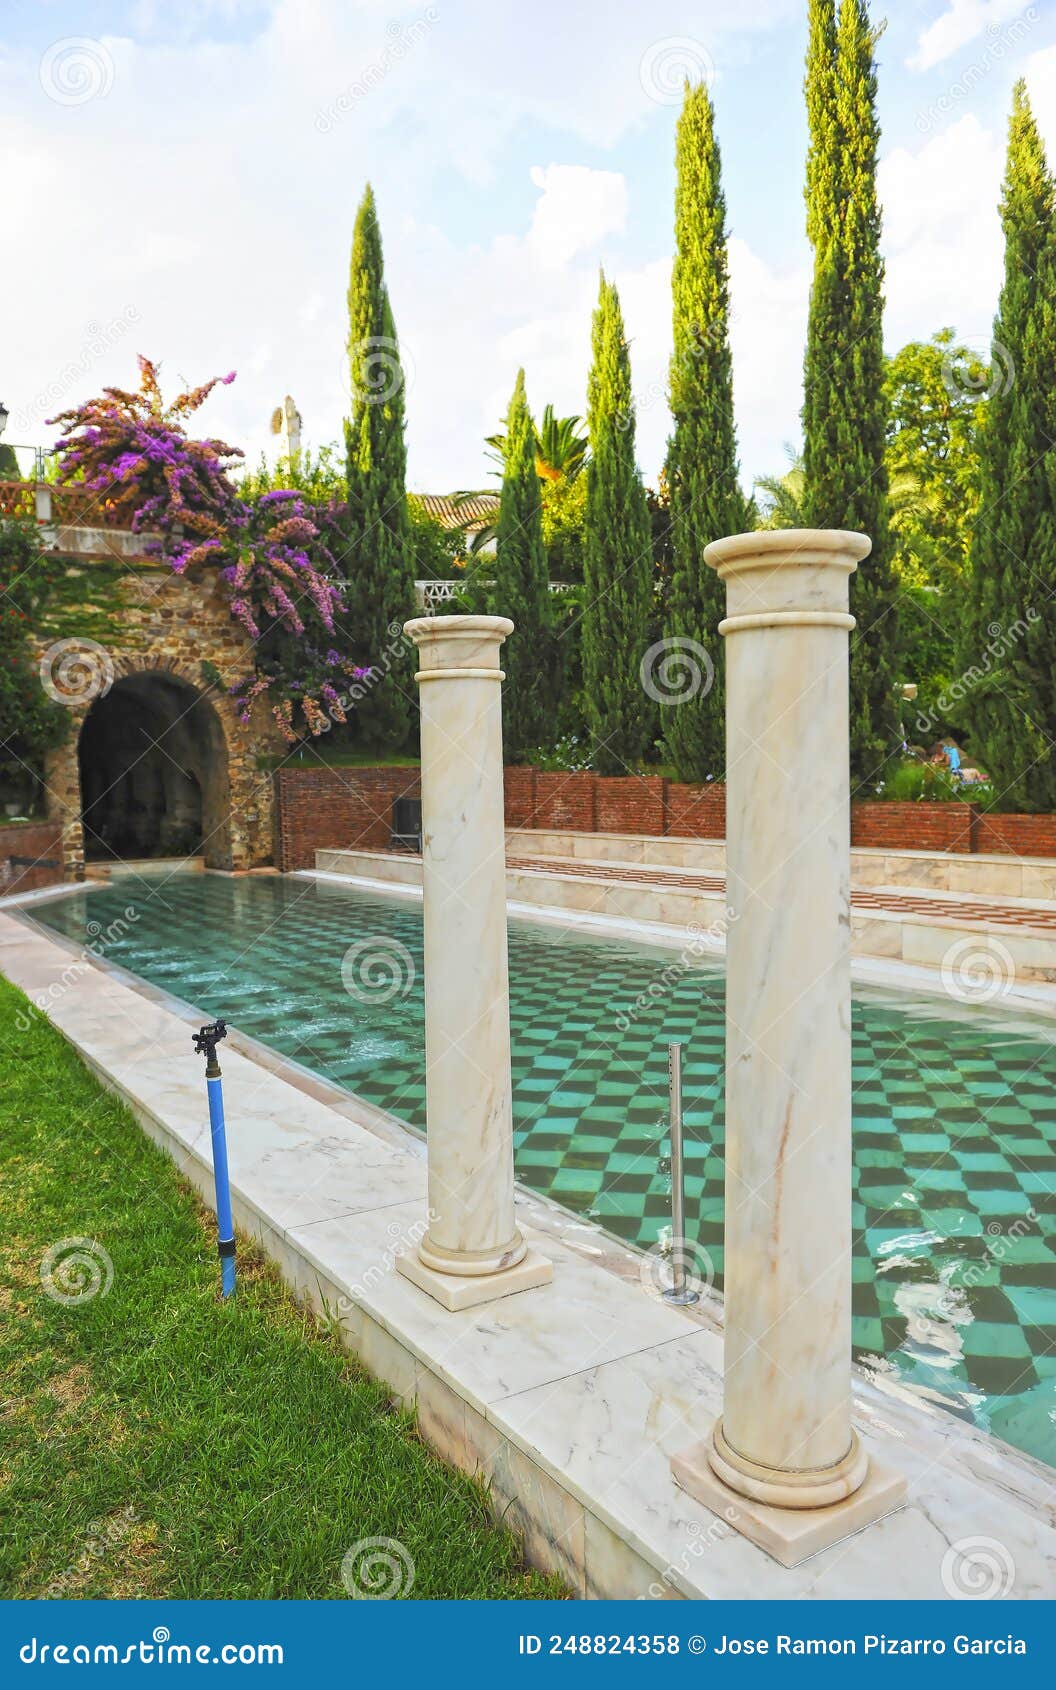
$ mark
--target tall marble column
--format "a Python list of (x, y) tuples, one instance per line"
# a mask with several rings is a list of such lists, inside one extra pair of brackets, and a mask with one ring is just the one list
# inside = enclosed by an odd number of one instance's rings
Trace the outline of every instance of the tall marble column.
[(399, 1271), (449, 1309), (461, 1309), (548, 1282), (553, 1263), (528, 1247), (515, 1221), (505, 866), (500, 646), (514, 626), (506, 617), (442, 616), (411, 620), (404, 629), (418, 648), (420, 690), (427, 1145), (429, 1226), (416, 1253), (399, 1258)]
[(871, 548), (866, 536), (844, 531), (757, 532), (716, 541), (703, 554), (727, 586), (726, 646), (727, 980), (726, 1042), (725, 1366), (723, 1412), (710, 1437), (671, 1463), (678, 1482), (788, 1566), (900, 1504), (904, 1481), (872, 1466), (851, 1424), (851, 1089), (848, 707), (849, 576)]

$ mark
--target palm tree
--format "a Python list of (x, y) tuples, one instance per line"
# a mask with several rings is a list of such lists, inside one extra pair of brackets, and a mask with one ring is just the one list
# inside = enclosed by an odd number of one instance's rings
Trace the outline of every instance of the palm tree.
[[(547, 404), (544, 410), (541, 427), (532, 422), (535, 439), (535, 466), (540, 479), (548, 483), (573, 482), (586, 465), (589, 449), (589, 438), (576, 432), (581, 419), (578, 415), (557, 418), (552, 404)], [(501, 479), (505, 471), (507, 446), (507, 438), (503, 432), (486, 437), (488, 454), (498, 466), (496, 473)], [(494, 544), (496, 536), (496, 524), (487, 524), (476, 529), (469, 539), (468, 550), (471, 555)], [(468, 489), (452, 495), (455, 506), (480, 495)]]
[[(552, 405), (548, 404), (544, 409), (541, 427), (533, 422), (536, 451), (536, 468), (540, 479), (549, 481), (574, 480), (586, 463), (589, 442), (587, 436), (576, 433), (581, 418), (576, 415), (560, 418), (556, 416)], [(488, 454), (499, 466), (497, 473), (502, 476), (506, 460), (506, 436), (502, 432), (486, 437), (486, 444), (490, 449)]]
[(552, 404), (545, 407), (541, 427), (537, 429), (536, 469), (541, 479), (552, 481), (574, 480), (585, 466), (589, 445), (589, 436), (575, 432), (581, 420), (580, 416), (556, 417)]
[(802, 453), (786, 443), (785, 449), (789, 460), (789, 466), (784, 475), (770, 475), (756, 478), (755, 493), (763, 495), (757, 500), (758, 512), (758, 527), (765, 529), (784, 529), (804, 526), (802, 503), (804, 483), (804, 466)]

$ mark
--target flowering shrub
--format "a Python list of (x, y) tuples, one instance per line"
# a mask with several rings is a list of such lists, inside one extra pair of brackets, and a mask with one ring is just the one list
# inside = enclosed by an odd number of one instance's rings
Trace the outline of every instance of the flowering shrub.
[[(332, 548), (341, 545), (340, 505), (335, 499), (317, 507), (298, 489), (278, 489), (265, 492), (245, 506), (237, 558), (222, 565), (220, 574), (232, 589), (231, 611), (255, 642), (256, 675), (232, 688), (244, 722), (255, 699), (269, 693), (274, 697), (273, 716), (289, 744), (304, 736), (294, 730), (295, 712), (300, 708), (307, 730), (316, 737), (335, 722), (345, 723), (349, 704), (362, 694), (358, 687), (371, 673), (350, 663), (335, 647), (335, 618), (344, 607), (337, 583), (339, 572)], [(207, 556), (213, 544), (207, 540), (201, 549)], [(354, 683), (351, 695), (345, 683)]]
[(241, 452), (217, 439), (188, 439), (184, 424), (218, 384), (234, 381), (234, 372), (181, 393), (169, 407), (163, 402), (156, 364), (139, 357), (140, 387), (136, 394), (113, 388), (52, 420), (65, 428), (56, 448), (59, 483), (77, 482), (98, 495), (109, 510), (126, 515), (133, 531), (154, 531), (159, 555), (177, 574), (211, 564), (229, 589), (231, 613), (254, 643), (254, 674), (231, 687), (244, 722), (255, 699), (269, 694), (280, 731), (291, 744), (308, 732), (315, 736), (344, 719), (350, 695), (338, 689), (346, 682), (361, 683), (370, 673), (348, 663), (336, 649), (335, 617), (341, 612), (340, 573), (331, 548), (340, 541), (340, 507), (335, 500), (316, 505), (304, 491), (279, 488), (244, 500), (229, 475)]
[(100, 395), (49, 420), (65, 430), (56, 448), (59, 484), (78, 483), (100, 496), (100, 504), (127, 517), (133, 531), (160, 530), (168, 560), (179, 569), (183, 554), (204, 537), (221, 537), (238, 499), (228, 471), (242, 453), (217, 439), (192, 440), (187, 438), (184, 420), (203, 404), (217, 384), (233, 382), (235, 371), (182, 393), (167, 408), (162, 398), (156, 365), (139, 356), (140, 387), (137, 393), (109, 387)]

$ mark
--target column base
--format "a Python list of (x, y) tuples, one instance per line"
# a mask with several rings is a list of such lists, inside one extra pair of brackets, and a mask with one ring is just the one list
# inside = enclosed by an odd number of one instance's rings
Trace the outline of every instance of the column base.
[(456, 1312), (550, 1283), (553, 1278), (553, 1262), (529, 1246), (519, 1261), (514, 1265), (493, 1273), (466, 1275), (442, 1272), (423, 1262), (417, 1251), (400, 1256), (395, 1264), (397, 1271), (451, 1312)]
[(794, 1567), (824, 1549), (856, 1533), (905, 1504), (909, 1490), (904, 1476), (869, 1459), (865, 1476), (852, 1495), (820, 1507), (779, 1506), (742, 1495), (721, 1479), (712, 1464), (715, 1446), (712, 1436), (671, 1459), (672, 1476), (684, 1490), (783, 1566)]

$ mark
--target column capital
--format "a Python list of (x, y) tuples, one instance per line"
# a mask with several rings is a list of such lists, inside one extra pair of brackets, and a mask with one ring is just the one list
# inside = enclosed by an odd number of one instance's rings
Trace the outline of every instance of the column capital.
[(703, 558), (727, 585), (727, 617), (718, 627), (723, 636), (752, 629), (787, 626), (822, 626), (848, 631), (856, 625), (848, 610), (848, 579), (871, 548), (870, 538), (854, 531), (796, 529), (753, 532), (721, 539), (706, 546)]
[(435, 679), (492, 679), (500, 681), (505, 677), (499, 665), (499, 652), (502, 642), (513, 630), (515, 624), (507, 617), (476, 615), (450, 615), (412, 619), (404, 624), (404, 632), (420, 650), (420, 667), (415, 679), (420, 682)]

